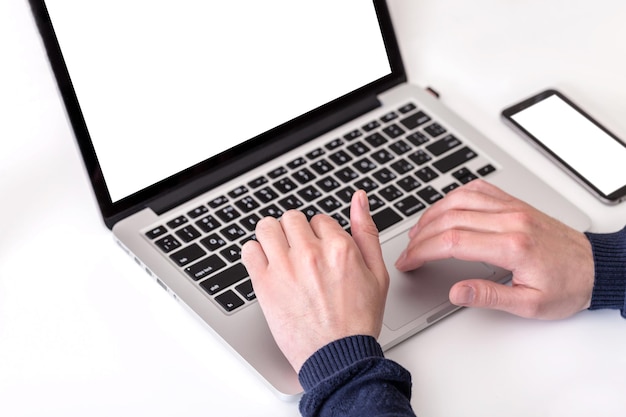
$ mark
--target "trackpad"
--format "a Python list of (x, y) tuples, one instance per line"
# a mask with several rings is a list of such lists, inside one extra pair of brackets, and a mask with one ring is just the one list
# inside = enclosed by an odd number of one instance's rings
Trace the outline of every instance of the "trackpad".
[(452, 259), (432, 262), (426, 264), (416, 270), (405, 273), (398, 271), (394, 266), (396, 259), (405, 248), (409, 240), (406, 232), (383, 243), (382, 248), (386, 265), (390, 275), (390, 287), (385, 309), (384, 324), (392, 330), (396, 330), (422, 316), (425, 320), (440, 309), (446, 308), (450, 305), (448, 295), (451, 287), (458, 281), (471, 278), (493, 279), (496, 271), (490, 265), (477, 262), (469, 262)]

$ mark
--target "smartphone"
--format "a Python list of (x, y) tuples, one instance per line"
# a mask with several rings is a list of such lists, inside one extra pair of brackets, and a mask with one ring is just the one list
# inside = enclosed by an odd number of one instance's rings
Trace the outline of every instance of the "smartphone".
[(549, 89), (502, 110), (502, 116), (505, 122), (511, 126), (604, 203), (614, 204), (626, 199), (626, 145), (615, 135), (557, 90)]

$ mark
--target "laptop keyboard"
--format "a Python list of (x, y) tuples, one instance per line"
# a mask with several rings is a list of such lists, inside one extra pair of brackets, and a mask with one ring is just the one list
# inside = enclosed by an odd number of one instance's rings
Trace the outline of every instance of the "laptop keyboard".
[(151, 228), (145, 233), (146, 237), (227, 313), (232, 313), (255, 301), (255, 293), (245, 268), (240, 261), (242, 244), (255, 237), (254, 232), (257, 222), (264, 216), (280, 217), (287, 209), (299, 209), (310, 219), (318, 213), (327, 213), (349, 232), (349, 213), (352, 194), (358, 189), (367, 190), (371, 214), (380, 232), (426, 208), (455, 188), (478, 177), (488, 175), (496, 169), (485, 159), (474, 172), (464, 165), (480, 156), (414, 104), (409, 103), (335, 139), (222, 195)]

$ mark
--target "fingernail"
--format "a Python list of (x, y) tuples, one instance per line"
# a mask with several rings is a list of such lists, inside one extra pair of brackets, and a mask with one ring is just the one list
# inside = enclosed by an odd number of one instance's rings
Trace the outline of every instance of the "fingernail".
[(399, 256), (395, 263), (395, 266), (398, 267), (403, 263), (407, 256), (407, 252), (405, 249)]
[(454, 299), (451, 300), (454, 304), (459, 305), (471, 305), (474, 300), (474, 287), (464, 285), (457, 288), (455, 294)]

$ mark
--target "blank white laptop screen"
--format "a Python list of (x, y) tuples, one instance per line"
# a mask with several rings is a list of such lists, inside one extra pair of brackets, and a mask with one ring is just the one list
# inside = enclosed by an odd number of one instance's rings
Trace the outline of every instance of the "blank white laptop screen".
[(113, 202), (125, 197), (386, 75), (391, 72), (372, 1), (358, 0), (318, 0), (304, 3), (291, 0), (208, 1), (204, 0), (155, 1), (151, 0), (110, 0), (103, 2), (87, 2), (83, 0), (48, 0), (47, 6)]

